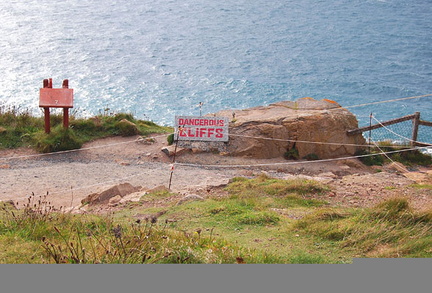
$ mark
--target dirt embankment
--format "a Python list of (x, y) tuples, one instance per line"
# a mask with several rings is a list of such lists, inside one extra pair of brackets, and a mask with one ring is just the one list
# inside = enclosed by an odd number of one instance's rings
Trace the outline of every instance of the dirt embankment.
[[(48, 194), (47, 198), (54, 206), (71, 208), (80, 206), (83, 198), (90, 194), (101, 192), (114, 185), (127, 182), (144, 190), (160, 186), (168, 187), (171, 175), (172, 159), (162, 152), (161, 148), (166, 146), (166, 135), (156, 136), (153, 142), (135, 137), (115, 137), (98, 140), (87, 144), (80, 151), (46, 155), (38, 155), (32, 149), (0, 150), (0, 201), (12, 200), (20, 205), (26, 202), (30, 195), (41, 196)], [(386, 198), (397, 196), (407, 196), (416, 209), (423, 210), (432, 209), (432, 191), (428, 189), (420, 189), (412, 187), (413, 183), (432, 183), (432, 172), (430, 168), (422, 168), (409, 171), (393, 166), (381, 168), (380, 172), (373, 168), (365, 166), (355, 159), (348, 160), (340, 159), (326, 162), (312, 161), (287, 161), (282, 158), (268, 159), (254, 159), (224, 156), (219, 154), (187, 152), (178, 157), (172, 176), (171, 190), (180, 193), (192, 193), (204, 196), (221, 190), (210, 187), (225, 185), (230, 178), (237, 176), (254, 176), (264, 172), (271, 176), (279, 178), (290, 178), (301, 176), (322, 181), (330, 185), (332, 191), (322, 196), (334, 206), (370, 206)]]

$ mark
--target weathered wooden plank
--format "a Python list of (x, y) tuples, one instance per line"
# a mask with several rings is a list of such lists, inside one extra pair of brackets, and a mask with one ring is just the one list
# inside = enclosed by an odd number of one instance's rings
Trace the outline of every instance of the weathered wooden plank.
[(432, 146), (432, 144), (426, 143), (416, 142), (415, 145), (419, 147), (428, 147)]
[(414, 146), (416, 145), (418, 135), (418, 131), (420, 118), (420, 112), (416, 112), (414, 115), (413, 122), (412, 134), (411, 145)]
[(429, 126), (432, 127), (432, 122), (421, 120), (419, 121), (419, 125)]
[(394, 119), (383, 122), (379, 124), (375, 124), (370, 126), (367, 126), (347, 131), (347, 135), (353, 135), (357, 134), (371, 130), (377, 129), (382, 127), (410, 120), (413, 120), (416, 116), (416, 114), (411, 114), (413, 115), (409, 115)]

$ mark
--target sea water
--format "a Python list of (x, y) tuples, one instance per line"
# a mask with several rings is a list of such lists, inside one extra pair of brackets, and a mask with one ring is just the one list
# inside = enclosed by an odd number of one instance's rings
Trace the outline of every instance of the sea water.
[[(133, 113), (137, 118), (151, 120), (160, 124), (173, 125), (175, 115), (195, 115), (211, 113), (224, 109), (240, 109), (304, 97), (334, 100), (344, 107), (422, 95), (432, 94), (432, 0), (426, 0), (296, 0), (246, 0), (228, 1), (206, 0), (91, 0), (87, 1), (11, 0), (0, 3), (0, 106), (18, 106), (39, 113), (38, 96), (43, 79), (53, 78), (54, 87), (61, 87), (62, 79), (69, 79), (70, 88), (74, 88), (74, 113), (84, 116), (122, 111)], [(421, 98), (350, 108), (362, 125), (368, 125), (370, 112), (381, 121), (419, 112), (422, 119), (432, 121), (432, 97)]]

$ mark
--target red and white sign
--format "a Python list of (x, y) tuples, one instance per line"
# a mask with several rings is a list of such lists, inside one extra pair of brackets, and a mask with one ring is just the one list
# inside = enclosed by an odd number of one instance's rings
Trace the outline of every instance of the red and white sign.
[(228, 118), (224, 117), (216, 117), (176, 116), (175, 119), (175, 140), (196, 141), (229, 141), (228, 128)]

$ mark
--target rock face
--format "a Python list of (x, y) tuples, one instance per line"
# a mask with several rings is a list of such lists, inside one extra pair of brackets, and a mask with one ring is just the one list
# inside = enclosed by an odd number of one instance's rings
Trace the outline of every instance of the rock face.
[(176, 149), (175, 145), (171, 145), (169, 146), (165, 146), (160, 150), (168, 156), (173, 156), (175, 152), (177, 156), (185, 153), (189, 151), (189, 149), (178, 147)]
[(129, 183), (125, 183), (117, 185), (116, 185), (100, 193), (94, 193), (89, 195), (80, 202), (83, 204), (95, 205), (100, 204), (108, 204), (112, 198), (118, 197), (117, 198), (119, 202), (121, 198), (122, 198), (127, 195), (138, 191), (141, 190), (141, 186), (135, 187), (133, 186)]
[[(366, 143), (362, 135), (348, 136), (345, 131), (357, 128), (358, 122), (355, 116), (335, 102), (330, 100), (324, 100), (318, 101), (311, 98), (303, 98), (296, 101), (285, 101), (265, 106), (233, 111), (229, 110), (221, 111), (212, 115), (220, 117), (227, 117), (231, 120), (229, 128), (230, 139), (226, 146), (226, 151), (231, 155), (259, 158), (272, 158), (284, 156), (287, 151), (296, 149), (299, 158), (310, 157), (322, 159), (354, 154), (359, 147), (353, 145), (362, 145)], [(259, 139), (251, 137), (261, 137)]]

